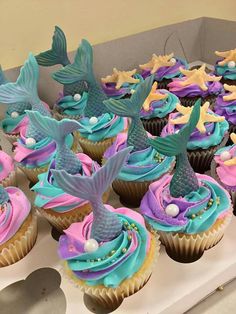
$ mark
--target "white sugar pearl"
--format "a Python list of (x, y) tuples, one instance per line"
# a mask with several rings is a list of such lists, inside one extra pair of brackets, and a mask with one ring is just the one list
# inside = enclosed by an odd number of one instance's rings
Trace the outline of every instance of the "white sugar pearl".
[(229, 61), (228, 64), (229, 69), (230, 68), (234, 68), (236, 64), (235, 63), (234, 61)]
[(133, 90), (132, 88), (130, 91), (131, 94), (134, 94), (135, 92), (134, 88)]
[(27, 138), (25, 143), (26, 143), (27, 146), (34, 146), (32, 145), (36, 144), (36, 140), (33, 138)]
[(175, 217), (179, 214), (179, 207), (175, 204), (169, 204), (165, 209), (165, 211), (168, 216)]
[(175, 58), (171, 58), (170, 61), (171, 62), (174, 64), (176, 63), (176, 59)]
[(81, 99), (81, 95), (79, 94), (75, 94), (73, 97), (73, 98), (75, 101), (79, 101)]
[(223, 161), (227, 161), (227, 160), (231, 159), (231, 155), (230, 152), (226, 151), (223, 151), (220, 155), (220, 159)]
[(11, 113), (11, 117), (13, 118), (17, 118), (19, 115), (19, 113), (15, 111)]
[(89, 123), (92, 125), (95, 125), (98, 121), (97, 117), (92, 117), (89, 119)]
[(86, 241), (84, 245), (84, 251), (88, 253), (90, 253), (94, 252), (98, 249), (99, 245), (97, 241), (94, 239), (90, 239)]

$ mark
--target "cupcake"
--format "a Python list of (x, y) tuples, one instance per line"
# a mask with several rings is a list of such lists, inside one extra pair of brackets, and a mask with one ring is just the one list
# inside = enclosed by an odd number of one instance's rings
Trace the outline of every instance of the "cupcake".
[(141, 120), (146, 131), (147, 131), (153, 135), (159, 136), (164, 126), (167, 124), (168, 120), (169, 113), (175, 110), (176, 106), (179, 102), (178, 97), (168, 91), (164, 89), (157, 89), (157, 82), (154, 82), (150, 93), (146, 99), (144, 103), (140, 112)]
[(64, 261), (65, 271), (67, 275), (83, 292), (91, 297), (104, 308), (115, 309), (124, 299), (140, 290), (146, 283), (151, 276), (155, 261), (159, 252), (159, 243), (154, 235), (146, 229), (143, 217), (139, 213), (135, 212), (128, 208), (123, 207), (115, 209), (109, 205), (104, 205), (102, 201), (102, 195), (108, 188), (120, 170), (130, 150), (130, 147), (118, 153), (107, 162), (105, 166), (100, 169), (90, 177), (71, 175), (63, 171), (54, 170), (53, 174), (58, 184), (66, 193), (70, 193), (74, 196), (89, 200), (94, 211), (85, 218), (83, 222), (73, 223), (68, 229), (64, 230), (65, 235), (62, 235), (59, 240), (59, 247), (58, 251), (60, 256)]
[(205, 70), (206, 66), (204, 63), (199, 69), (187, 70), (180, 68), (181, 72), (184, 76), (180, 78), (173, 79), (171, 83), (168, 84), (169, 91), (173, 93), (179, 97), (180, 101), (183, 106), (193, 106), (197, 99), (201, 98), (204, 102), (208, 100), (213, 107), (216, 97), (220, 94), (223, 88), (222, 84), (219, 82), (222, 77), (217, 77), (212, 74), (208, 74)]
[[(64, 169), (68, 174), (83, 176), (90, 176), (101, 167), (84, 154), (80, 153), (74, 154), (66, 144), (65, 140), (68, 135), (69, 134), (78, 128), (78, 122), (67, 119), (60, 121), (47, 117), (42, 116), (37, 112), (28, 112), (31, 122), (33, 122), (36, 128), (56, 142), (57, 150), (54, 158), (46, 172), (39, 175), (39, 182), (31, 189), (36, 192), (36, 196), (34, 204), (37, 209), (57, 230), (62, 231), (67, 228), (73, 223), (78, 221), (82, 221), (85, 216), (91, 211), (91, 207), (89, 203), (83, 199), (76, 197), (64, 192), (58, 185), (52, 173), (54, 169), (59, 170)], [(103, 198), (107, 201), (109, 194), (107, 190)]]
[[(13, 103), (8, 106), (8, 107), (5, 113), (4, 117), (1, 122), (1, 127), (3, 131), (3, 133), (6, 139), (12, 144), (19, 138), (20, 131), (27, 126), (28, 122), (28, 120), (26, 116), (25, 111), (31, 109), (31, 105), (28, 103)], [(1, 67), (0, 65), (0, 86), (9, 83), (9, 82), (5, 77)]]
[(230, 85), (236, 85), (236, 49), (231, 50), (222, 52), (216, 51), (215, 53), (219, 58), (220, 56), (220, 60), (217, 61), (215, 67), (215, 71), (216, 75), (222, 76), (222, 80), (221, 78), (222, 83), (226, 83)]
[[(209, 109), (209, 102), (205, 102), (200, 109), (200, 117), (199, 121), (196, 126), (196, 127), (190, 135), (187, 145), (188, 156), (191, 165), (196, 172), (204, 173), (206, 171), (210, 169), (210, 165), (215, 152), (221, 147), (225, 145), (228, 139), (228, 131), (229, 125), (225, 118), (214, 113)], [(161, 137), (166, 137), (167, 135), (176, 134), (183, 128), (185, 124), (189, 122), (190, 117), (193, 107), (185, 107), (178, 104), (176, 107), (177, 113), (170, 113), (168, 124), (162, 129)]]
[(151, 139), (150, 143), (162, 153), (169, 156), (176, 156), (176, 167), (174, 175), (166, 175), (159, 180), (151, 184), (141, 203), (141, 212), (152, 230), (160, 235), (161, 242), (165, 246), (167, 254), (173, 259), (179, 262), (188, 263), (198, 260), (204, 252), (217, 244), (222, 239), (224, 232), (232, 217), (232, 209), (230, 197), (227, 191), (222, 187), (212, 178), (206, 175), (196, 174), (193, 170), (189, 162), (186, 148), (189, 138), (196, 126), (199, 119), (200, 107), (200, 100), (195, 106), (192, 112), (189, 123), (176, 134), (163, 138)]
[[(87, 94), (87, 84), (83, 81), (70, 84), (64, 84), (63, 93), (60, 93), (59, 98), (54, 106), (53, 111), (54, 117), (59, 120), (66, 118), (79, 120), (78, 119), (82, 116), (84, 108), (85, 107), (88, 95)], [(63, 31), (56, 25), (52, 41), (52, 46), (50, 50), (43, 52), (36, 56), (36, 59), (39, 65), (48, 67), (59, 64), (64, 67), (71, 64), (67, 52), (67, 44), (65, 35)]]
[(236, 86), (224, 84), (224, 89), (226, 92), (221, 93), (217, 98), (215, 103), (214, 110), (217, 114), (225, 117), (225, 118), (229, 123), (229, 128), (230, 132), (232, 132), (236, 131)]
[(27, 255), (34, 245), (37, 237), (37, 222), (36, 215), (33, 214), (31, 210), (31, 206), (29, 201), (23, 192), (19, 189), (15, 187), (8, 187), (4, 188), (0, 185), (0, 267), (4, 267), (15, 263)]
[(115, 68), (114, 67), (112, 75), (109, 75), (104, 78), (101, 79), (102, 83), (102, 87), (104, 91), (109, 98), (113, 98), (117, 99), (124, 98), (129, 98), (131, 95), (136, 89), (139, 83), (140, 84), (143, 80), (143, 79), (141, 75), (136, 73), (136, 69), (129, 71), (120, 71)]
[(174, 166), (175, 157), (167, 157), (161, 154), (156, 150), (151, 147), (148, 141), (148, 135), (143, 126), (140, 117), (140, 110), (150, 92), (152, 85), (153, 77), (148, 77), (144, 82), (140, 84), (136, 91), (130, 99), (117, 100), (111, 99), (104, 101), (104, 103), (108, 110), (118, 115), (131, 118), (131, 122), (127, 133), (122, 133), (117, 136), (117, 138), (110, 148), (104, 153), (104, 162), (109, 159), (119, 151), (128, 146), (132, 146), (133, 148), (126, 162), (121, 169), (117, 177), (114, 181), (112, 186), (115, 192), (119, 195), (121, 203), (127, 205), (134, 207), (138, 207), (142, 198), (148, 189), (150, 183), (161, 178), (166, 173), (171, 172)]
[(230, 145), (222, 148), (216, 151), (214, 158), (212, 161), (211, 168), (211, 173), (212, 177), (216, 179), (220, 185), (221, 184), (230, 194), (233, 202), (234, 208), (234, 214), (236, 215), (236, 174), (236, 135), (235, 133), (231, 133), (230, 137), (234, 145)]
[(105, 151), (114, 141), (117, 135), (118, 134), (127, 128), (127, 120), (114, 115), (114, 114), (108, 112), (102, 102), (108, 98), (95, 78), (93, 70), (93, 51), (91, 45), (86, 40), (82, 40), (81, 44), (77, 51), (75, 58), (75, 62), (71, 65), (67, 65), (64, 69), (57, 71), (53, 76), (57, 81), (63, 84), (67, 84), (85, 81), (88, 85), (88, 99), (84, 111), (84, 117), (79, 120), (80, 125), (78, 129), (79, 134), (78, 139), (83, 152), (89, 156), (94, 160), (100, 162)]
[(11, 186), (15, 186), (16, 184), (16, 175), (14, 162), (13, 158), (6, 153), (4, 151), (0, 150), (0, 185), (2, 185), (4, 187)]
[(185, 69), (189, 68), (188, 67), (187, 63), (185, 60), (178, 58), (174, 58), (174, 54), (172, 53), (169, 55), (164, 55), (164, 56), (153, 54), (151, 60), (148, 62), (139, 66), (142, 71), (141, 75), (142, 75), (144, 79), (150, 75), (154, 75), (154, 80), (157, 81), (160, 89), (167, 89), (167, 86), (169, 82), (170, 84), (172, 78), (182, 77), (182, 74), (179, 69), (181, 67)]

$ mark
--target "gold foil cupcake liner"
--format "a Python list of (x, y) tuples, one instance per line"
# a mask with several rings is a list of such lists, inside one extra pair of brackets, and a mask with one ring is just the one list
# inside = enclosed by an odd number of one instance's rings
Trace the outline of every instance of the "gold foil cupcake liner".
[(9, 143), (13, 145), (13, 143), (17, 142), (17, 141), (20, 137), (20, 135), (18, 134), (8, 134), (3, 132), (5, 138)]
[(2, 180), (0, 184), (4, 187), (13, 186), (17, 186), (17, 176), (16, 171), (12, 171), (6, 178)]
[(19, 169), (21, 169), (27, 177), (30, 182), (33, 183), (37, 183), (38, 181), (38, 175), (47, 171), (48, 169), (49, 164), (43, 167), (41, 167), (30, 169), (21, 165), (18, 165)]
[(160, 136), (161, 132), (164, 127), (168, 122), (168, 117), (165, 117), (161, 118), (157, 118), (145, 119), (141, 119), (143, 125), (146, 131), (155, 136)]
[(8, 266), (15, 263), (25, 257), (30, 251), (33, 247), (36, 241), (37, 237), (37, 216), (34, 214), (32, 214), (32, 218), (24, 234), (23, 234), (13, 242), (9, 240), (9, 244), (4, 248), (0, 251), (0, 267), (3, 267)]
[(55, 119), (59, 121), (65, 119), (77, 120), (78, 121), (81, 117), (81, 115), (69, 115), (63, 114), (59, 112), (56, 105), (54, 105), (53, 110), (53, 116)]

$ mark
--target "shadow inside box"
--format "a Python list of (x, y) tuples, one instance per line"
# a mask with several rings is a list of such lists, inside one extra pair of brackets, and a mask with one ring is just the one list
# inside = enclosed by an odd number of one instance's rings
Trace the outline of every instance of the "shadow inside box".
[(51, 234), (52, 238), (56, 241), (58, 242), (60, 237), (60, 236), (64, 234), (65, 233), (58, 230), (53, 226), (52, 225)]

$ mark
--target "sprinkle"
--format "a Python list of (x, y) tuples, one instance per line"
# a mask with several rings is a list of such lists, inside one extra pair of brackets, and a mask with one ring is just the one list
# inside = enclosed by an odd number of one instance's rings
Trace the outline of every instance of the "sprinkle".
[(116, 250), (112, 250), (110, 253), (111, 256), (115, 254), (116, 252)]
[(122, 253), (126, 253), (127, 251), (127, 249), (126, 248), (122, 248)]
[(128, 240), (132, 240), (132, 236), (130, 234), (128, 237)]
[(196, 218), (196, 215), (194, 214), (193, 213), (191, 217), (192, 219)]

